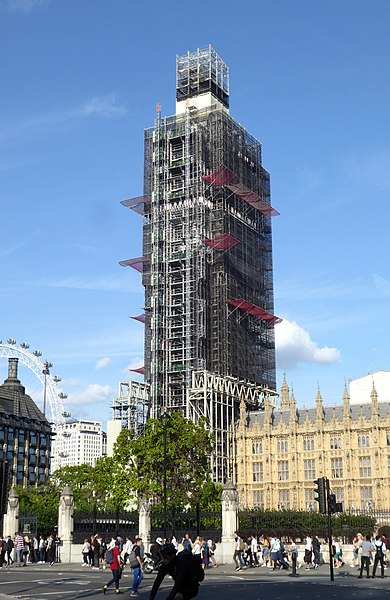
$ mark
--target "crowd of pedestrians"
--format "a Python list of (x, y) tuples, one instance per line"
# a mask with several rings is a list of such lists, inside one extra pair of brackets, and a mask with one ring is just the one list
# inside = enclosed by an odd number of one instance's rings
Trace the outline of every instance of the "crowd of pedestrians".
[[(308, 570), (315, 570), (324, 564), (323, 550), (328, 551), (329, 547), (328, 541), (324, 539), (320, 540), (316, 535), (307, 535), (302, 542), (303, 552), (298, 562), (298, 548), (294, 537), (286, 544), (276, 535), (266, 536), (244, 535), (236, 532), (235, 536), (233, 556), (236, 570), (241, 571), (247, 568), (264, 567), (274, 571), (305, 567)], [(372, 577), (375, 578), (378, 567), (382, 570), (380, 577), (385, 577), (384, 572), (390, 562), (390, 543), (386, 536), (377, 535), (374, 541), (369, 535), (364, 541), (362, 536), (359, 532), (355, 537), (353, 543), (353, 559), (350, 567), (359, 566), (359, 578), (363, 578), (363, 570), (369, 578), (369, 566), (373, 563)], [(344, 567), (342, 544), (340, 537), (334, 537), (331, 544), (332, 550), (331, 554), (334, 568), (338, 569)]]
[(56, 560), (56, 541), (54, 535), (44, 536), (23, 536), (21, 532), (16, 532), (13, 538), (10, 535), (0, 538), (0, 567), (7, 567), (13, 565), (16, 567), (25, 567), (28, 563), (43, 564), (48, 563), (52, 566)]

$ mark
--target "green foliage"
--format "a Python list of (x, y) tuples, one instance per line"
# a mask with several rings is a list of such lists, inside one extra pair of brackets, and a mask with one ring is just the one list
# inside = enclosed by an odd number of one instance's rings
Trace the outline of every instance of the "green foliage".
[(151, 419), (147, 422), (144, 435), (136, 439), (132, 439), (128, 431), (122, 430), (114, 447), (115, 477), (120, 488), (127, 491), (133, 490), (138, 497), (144, 496), (154, 500), (157, 510), (162, 507), (163, 497), (164, 450), (164, 427), (166, 427), (166, 460), (167, 506), (179, 511), (186, 507), (194, 508), (199, 503), (203, 508), (209, 501), (215, 506), (220, 490), (210, 480), (208, 459), (212, 449), (212, 440), (204, 419), (197, 425), (184, 418), (180, 412), (174, 411), (166, 422)]
[(19, 514), (21, 515), (37, 517), (38, 521), (37, 527), (40, 534), (44, 534), (55, 533), (58, 519), (58, 514), (59, 496), (55, 488), (51, 484), (36, 487), (33, 486), (25, 488), (19, 487), (15, 489), (19, 497)]
[[(321, 537), (327, 538), (328, 532), (328, 516), (312, 511), (307, 512), (303, 511), (285, 510), (280, 511), (274, 510), (254, 510), (250, 511), (241, 511), (239, 515), (240, 530), (244, 532), (254, 532), (258, 534), (270, 535), (273, 534), (286, 538), (291, 538), (302, 539), (307, 535), (315, 534)], [(342, 537), (351, 541), (358, 531), (364, 535), (371, 534), (375, 528), (375, 518), (366, 516), (359, 516), (344, 514), (332, 515), (332, 531), (333, 535)]]
[(41, 488), (28, 488), (20, 491), (23, 509), (26, 514), (34, 514), (39, 511), (41, 522), (51, 524), (56, 522), (59, 496), (66, 485), (70, 487), (74, 495), (75, 513), (111, 512), (127, 510), (137, 497), (143, 496), (154, 501), (156, 511), (162, 510), (163, 496), (164, 430), (166, 425), (166, 456), (167, 508), (173, 512), (187, 509), (195, 511), (197, 504), (200, 510), (217, 511), (221, 509), (222, 487), (213, 483), (210, 477), (208, 460), (212, 449), (212, 440), (204, 419), (197, 425), (184, 418), (180, 412), (172, 412), (169, 420), (165, 424), (158, 420), (149, 420), (146, 425), (144, 436), (134, 439), (128, 430), (121, 430), (114, 447), (114, 457), (101, 457), (94, 467), (87, 465), (61, 467), (51, 475), (48, 485)]

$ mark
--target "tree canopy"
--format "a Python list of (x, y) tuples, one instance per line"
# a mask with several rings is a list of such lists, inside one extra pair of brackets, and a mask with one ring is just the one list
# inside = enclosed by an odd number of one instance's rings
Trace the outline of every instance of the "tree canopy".
[(21, 514), (38, 516), (39, 529), (43, 531), (52, 531), (57, 519), (59, 496), (66, 485), (73, 491), (76, 513), (91, 513), (95, 511), (113, 512), (126, 510), (135, 505), (137, 498), (145, 497), (153, 502), (156, 511), (161, 510), (163, 502), (164, 429), (166, 426), (166, 474), (167, 506), (169, 511), (178, 511), (188, 508), (193, 511), (198, 505), (201, 510), (220, 510), (222, 488), (212, 482), (209, 469), (209, 458), (213, 448), (212, 439), (205, 420), (196, 425), (184, 418), (180, 412), (174, 411), (165, 422), (151, 419), (146, 423), (144, 435), (135, 439), (129, 430), (123, 429), (116, 440), (112, 457), (105, 456), (98, 459), (94, 468), (90, 465), (64, 466), (54, 472), (46, 485), (24, 489), (18, 488)]
[(138, 497), (143, 496), (153, 500), (155, 505), (162, 505), (163, 499), (164, 457), (164, 428), (166, 428), (166, 459), (167, 505), (179, 511), (188, 506), (193, 508), (197, 505), (205, 509), (211, 509), (210, 502), (215, 506), (216, 499), (220, 494), (219, 486), (215, 486), (210, 477), (209, 458), (212, 451), (212, 438), (207, 428), (206, 420), (201, 420), (197, 426), (187, 419), (178, 411), (173, 411), (165, 422), (149, 418), (146, 425), (144, 435), (134, 439), (126, 429), (121, 432), (114, 447), (114, 460), (116, 473), (119, 467), (127, 489), (134, 491)]

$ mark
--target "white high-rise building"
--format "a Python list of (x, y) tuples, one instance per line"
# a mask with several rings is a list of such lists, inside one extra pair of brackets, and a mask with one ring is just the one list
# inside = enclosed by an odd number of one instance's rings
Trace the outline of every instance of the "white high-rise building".
[(52, 445), (51, 473), (63, 466), (73, 466), (85, 464), (94, 466), (97, 459), (106, 454), (107, 443), (106, 434), (102, 429), (102, 422), (69, 419), (64, 425), (53, 425), (54, 438)]

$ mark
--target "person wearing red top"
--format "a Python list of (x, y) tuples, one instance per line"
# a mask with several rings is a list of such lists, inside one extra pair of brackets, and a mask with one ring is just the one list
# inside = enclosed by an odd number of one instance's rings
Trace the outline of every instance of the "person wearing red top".
[(107, 588), (113, 583), (115, 583), (115, 593), (119, 594), (123, 593), (119, 590), (119, 582), (121, 575), (121, 571), (122, 571), (121, 567), (120, 556), (120, 542), (115, 540), (115, 545), (112, 549), (113, 558), (114, 558), (113, 562), (109, 565), (111, 570), (112, 578), (107, 584), (103, 586), (103, 593), (106, 594)]

